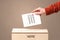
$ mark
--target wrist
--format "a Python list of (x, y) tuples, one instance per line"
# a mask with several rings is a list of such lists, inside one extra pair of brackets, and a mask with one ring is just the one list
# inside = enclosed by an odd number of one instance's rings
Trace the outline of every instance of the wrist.
[(46, 14), (46, 12), (45, 8), (41, 9), (43, 10), (43, 14)]

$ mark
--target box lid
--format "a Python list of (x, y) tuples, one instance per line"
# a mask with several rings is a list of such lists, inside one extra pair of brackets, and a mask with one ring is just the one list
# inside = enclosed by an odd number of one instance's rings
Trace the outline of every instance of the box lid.
[(48, 33), (48, 30), (46, 29), (32, 29), (20, 28), (13, 28), (12, 31), (12, 33)]

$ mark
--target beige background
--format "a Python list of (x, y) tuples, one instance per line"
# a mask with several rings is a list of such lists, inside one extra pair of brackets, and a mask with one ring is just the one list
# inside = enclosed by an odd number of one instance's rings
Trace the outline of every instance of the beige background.
[[(18, 28), (23, 27), (22, 22), (21, 14), (28, 13), (32, 11), (34, 9), (40, 6), (41, 7), (45, 7), (49, 5), (58, 1), (60, 0), (0, 0), (0, 40), (11, 40), (11, 32), (12, 28)], [(58, 14), (53, 14), (48, 16), (44, 15), (41, 16), (42, 20), (42, 25), (39, 25), (31, 27), (29, 28), (37, 28), (41, 29), (42, 27), (42, 29), (47, 28), (49, 31), (49, 40), (60, 40), (60, 12), (56, 13)]]

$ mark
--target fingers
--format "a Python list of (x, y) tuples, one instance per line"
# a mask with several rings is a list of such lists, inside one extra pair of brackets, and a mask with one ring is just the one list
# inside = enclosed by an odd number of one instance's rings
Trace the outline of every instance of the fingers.
[(40, 12), (40, 10), (36, 10), (33, 12)]
[(41, 14), (40, 10), (36, 9), (37, 10), (33, 10), (32, 13), (35, 13), (37, 15), (41, 15)]

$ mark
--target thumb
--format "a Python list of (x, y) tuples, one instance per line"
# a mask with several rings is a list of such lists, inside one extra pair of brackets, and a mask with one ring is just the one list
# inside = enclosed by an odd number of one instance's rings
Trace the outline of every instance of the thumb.
[(33, 12), (37, 15), (40, 15), (41, 17), (42, 13), (40, 12)]

